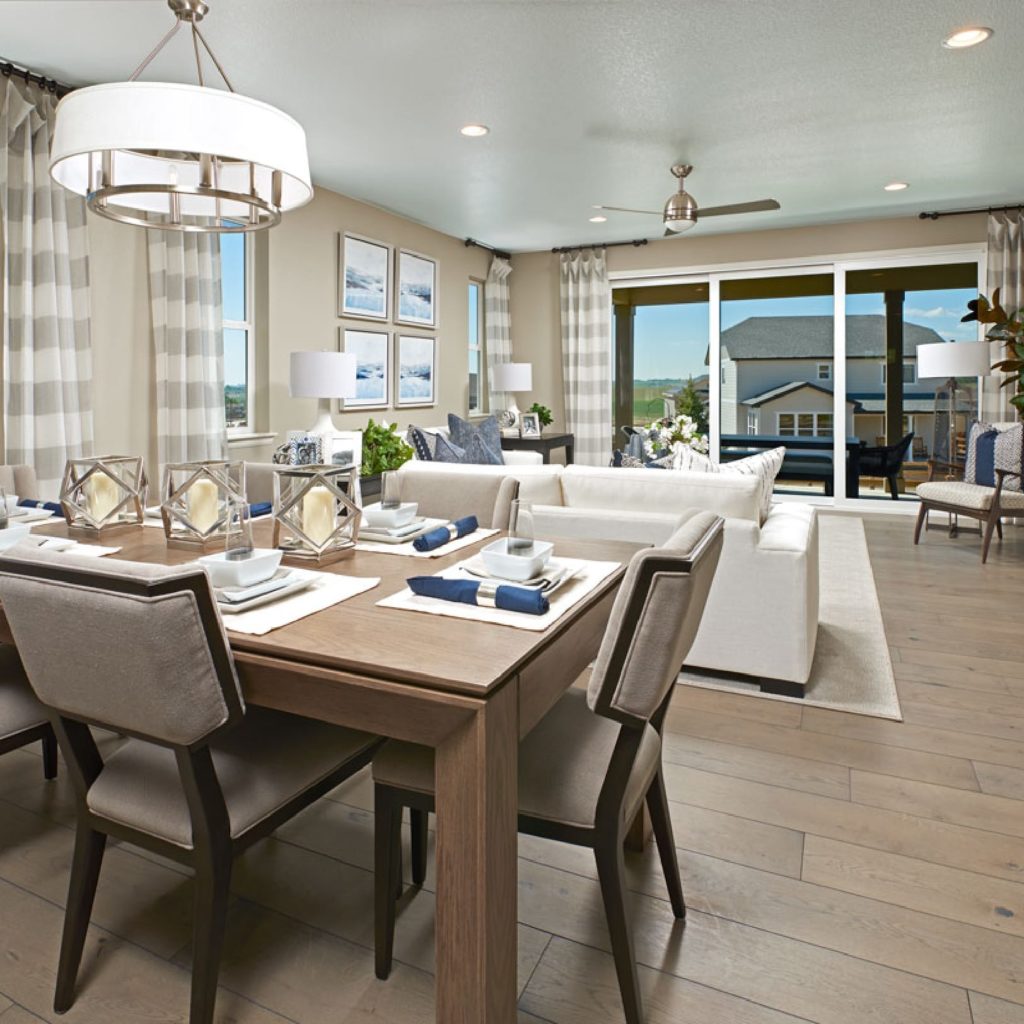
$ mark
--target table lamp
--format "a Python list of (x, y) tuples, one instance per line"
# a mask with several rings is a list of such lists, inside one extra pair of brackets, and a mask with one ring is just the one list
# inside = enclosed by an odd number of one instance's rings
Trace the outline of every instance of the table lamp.
[(305, 351), (290, 353), (290, 393), (292, 397), (315, 398), (319, 399), (317, 422), (307, 431), (312, 434), (332, 435), (337, 431), (332, 418), (330, 403), (332, 399), (343, 400), (356, 397), (356, 356), (351, 353), (324, 351)]
[(508, 428), (518, 428), (521, 414), (515, 400), (515, 393), (532, 391), (532, 364), (509, 362), (494, 365), (491, 369), (491, 392), (508, 393), (510, 397), (510, 403), (507, 413), (511, 421), (506, 424)]
[[(940, 458), (944, 455), (949, 463), (956, 462), (956, 417), (961, 405), (965, 405), (964, 412), (978, 414), (972, 388), (961, 383), (960, 378), (976, 378), (989, 375), (991, 358), (989, 341), (923, 344), (917, 347), (917, 375), (919, 380), (933, 378), (943, 382), (936, 388), (933, 421), (933, 457)], [(943, 414), (948, 418), (947, 430), (942, 430), (940, 426)], [(941, 452), (942, 444), (947, 445), (946, 452)]]

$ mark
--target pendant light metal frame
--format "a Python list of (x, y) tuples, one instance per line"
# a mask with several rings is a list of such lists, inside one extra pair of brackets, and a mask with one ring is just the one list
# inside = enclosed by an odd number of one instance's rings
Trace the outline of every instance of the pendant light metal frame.
[[(167, 0), (176, 22), (140, 63), (127, 82), (89, 87), (71, 92), (58, 107), (50, 170), (55, 181), (85, 197), (89, 208), (98, 215), (120, 223), (190, 233), (244, 234), (279, 224), (282, 212), (307, 203), (313, 196), (304, 131), (296, 121), (270, 105), (238, 95), (198, 26), (209, 10), (206, 0)], [(199, 86), (136, 82), (142, 73), (185, 24), (190, 27)], [(208, 54), (228, 91), (206, 87), (201, 50)], [(212, 144), (222, 147), (220, 152), (210, 150)]]

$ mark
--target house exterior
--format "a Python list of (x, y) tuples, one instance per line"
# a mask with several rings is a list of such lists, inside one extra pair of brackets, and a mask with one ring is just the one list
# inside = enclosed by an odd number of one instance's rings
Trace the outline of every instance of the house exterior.
[[(758, 434), (792, 436), (831, 436), (834, 429), (834, 391), (833, 318), (826, 316), (751, 317), (722, 332), (721, 428), (722, 434)], [(873, 446), (884, 433), (885, 391), (885, 317), (881, 315), (855, 315), (847, 317), (847, 373), (846, 432)], [(934, 329), (905, 322), (903, 336), (903, 365), (905, 429), (923, 440), (927, 450), (931, 444), (935, 381), (917, 381), (917, 346), (945, 341)]]

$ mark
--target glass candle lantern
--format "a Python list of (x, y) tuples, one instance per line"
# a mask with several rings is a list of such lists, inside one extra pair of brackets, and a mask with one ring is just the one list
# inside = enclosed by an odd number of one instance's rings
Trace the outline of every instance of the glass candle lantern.
[(129, 527), (142, 526), (148, 487), (143, 458), (138, 456), (102, 456), (101, 457), (67, 460), (60, 492), (60, 500), (70, 533), (93, 537)]
[(284, 466), (276, 468), (274, 486), (274, 527), (273, 544), (285, 551), (284, 562), (294, 564), (328, 564), (350, 553), (354, 548), (362, 512), (356, 500), (358, 482), (355, 468), (327, 465), (310, 466)]
[(161, 514), (168, 546), (188, 548), (205, 551), (219, 550), (223, 548), (232, 505), (245, 504), (245, 468), (243, 462), (201, 461), (166, 465), (163, 476)]

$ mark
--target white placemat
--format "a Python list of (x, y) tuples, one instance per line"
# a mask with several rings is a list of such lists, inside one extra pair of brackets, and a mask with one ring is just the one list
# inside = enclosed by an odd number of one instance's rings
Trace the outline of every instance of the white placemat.
[(377, 586), (381, 582), (379, 577), (353, 577), (302, 569), (292, 569), (294, 573), (316, 578), (313, 584), (305, 590), (275, 602), (244, 612), (221, 616), (226, 628), (231, 631), (255, 635), (262, 635), (335, 605)]
[(33, 509), (24, 515), (8, 517), (10, 522), (24, 524), (32, 526), (48, 523), (55, 521), (59, 522), (63, 522), (63, 517), (55, 513), (42, 509)]
[[(557, 560), (565, 566), (579, 570), (579, 575), (556, 592), (551, 598), (549, 611), (541, 616), (446, 601), (417, 595), (407, 588), (377, 602), (378, 606), (486, 622), (535, 631), (543, 631), (598, 587), (622, 563), (561, 558)], [(461, 571), (461, 562), (434, 575), (446, 578), (471, 578)]]
[(438, 548), (428, 552), (421, 552), (416, 550), (413, 542), (398, 544), (390, 544), (360, 540), (356, 543), (356, 549), (381, 553), (410, 556), (418, 558), (435, 558), (450, 554), (495, 535), (500, 531), (493, 529), (478, 529), (472, 533), (449, 542)]
[[(116, 553), (121, 550), (121, 546), (106, 546), (77, 542), (68, 543), (66, 538), (52, 538), (62, 545), (68, 545), (59, 547), (43, 544), (39, 545), (41, 550), (56, 550), (63, 554), (70, 554), (91, 557), (101, 557)], [(33, 539), (42, 540), (42, 536)]]

